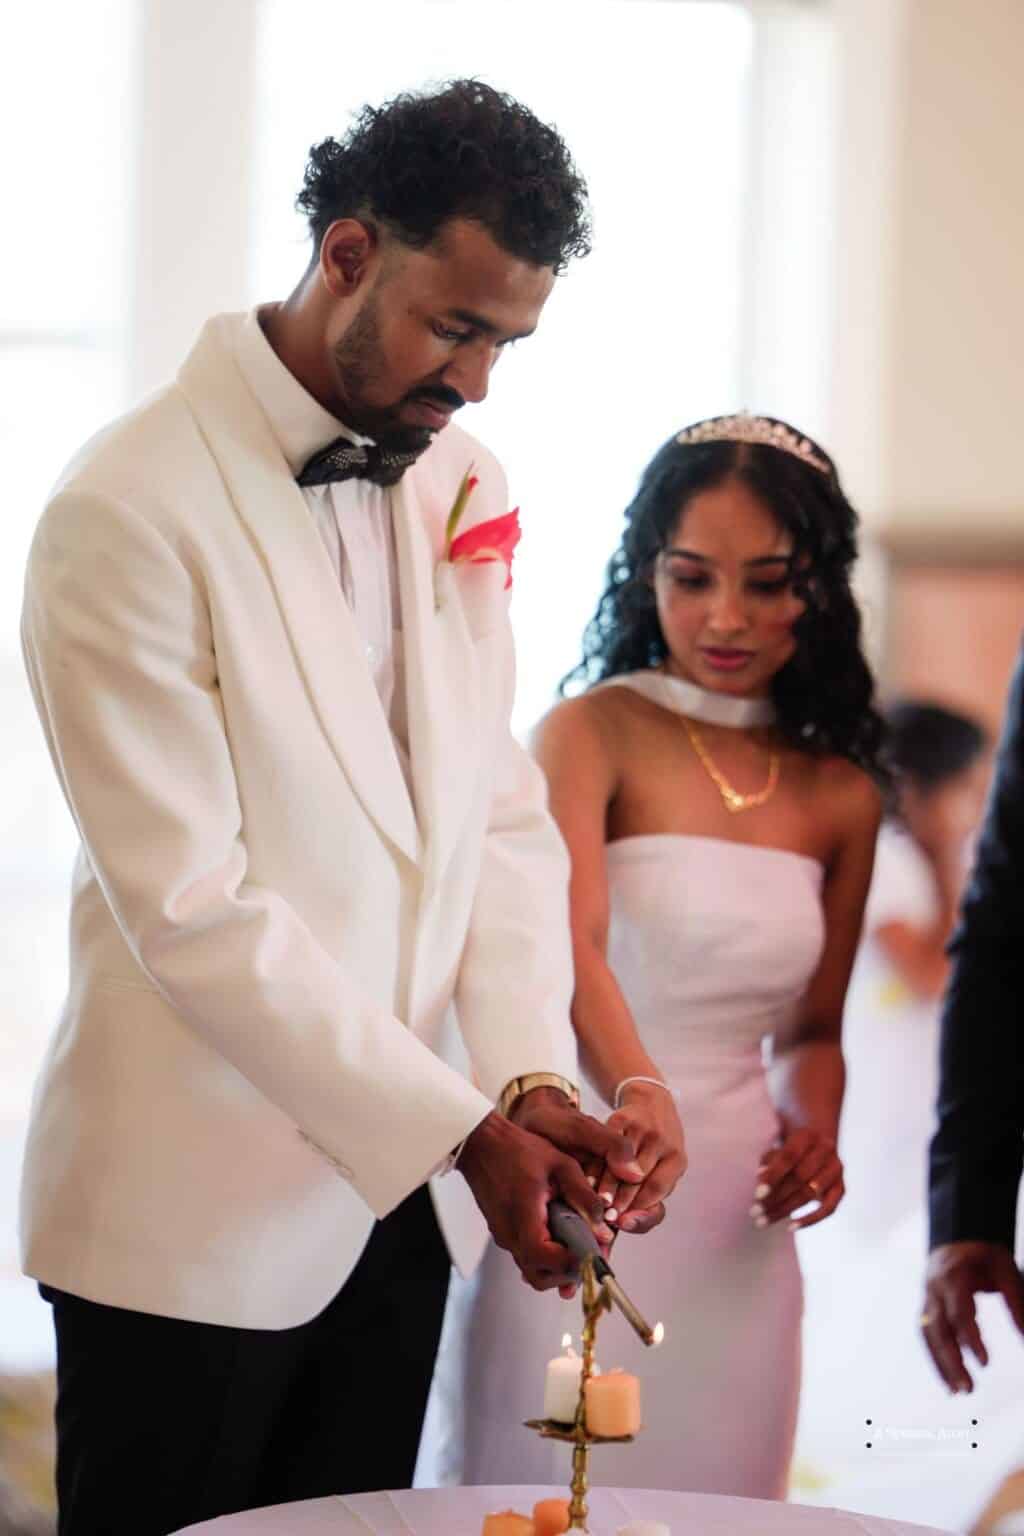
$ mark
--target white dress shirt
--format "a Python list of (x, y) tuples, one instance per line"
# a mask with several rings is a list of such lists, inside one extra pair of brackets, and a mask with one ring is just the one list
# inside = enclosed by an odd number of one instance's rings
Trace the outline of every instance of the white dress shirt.
[[(327, 485), (301, 488), (363, 642), (366, 660), (389, 727), (410, 797), (414, 801), (409, 749), (400, 598), (390, 501), (386, 489), (359, 478)], [(238, 345), (238, 359), (243, 375), (262, 408), (292, 472), (297, 476), (311, 456), (341, 436), (361, 445), (372, 441), (346, 427), (323, 408), (304, 388), (279, 359), (263, 333), (257, 308), (247, 316)]]
[[(383, 709), (414, 810), (415, 800), (410, 762), (400, 598), (396, 549), (390, 501), (386, 489), (366, 480), (354, 479), (301, 489), (364, 643), (364, 653)], [(276, 355), (261, 327), (258, 308), (248, 314), (238, 345), (238, 360), (245, 379), (263, 410), (293, 474), (298, 475), (311, 456), (342, 436), (360, 445), (372, 442), (343, 425), (310, 395)], [(445, 1175), (454, 1169), (465, 1142), (460, 1143), (432, 1173)]]

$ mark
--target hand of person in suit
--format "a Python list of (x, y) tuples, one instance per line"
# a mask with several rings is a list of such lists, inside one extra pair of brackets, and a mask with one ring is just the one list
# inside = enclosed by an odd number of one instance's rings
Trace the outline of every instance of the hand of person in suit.
[(639, 1183), (644, 1179), (632, 1144), (624, 1136), (575, 1109), (559, 1090), (541, 1086), (523, 1095), (507, 1120), (495, 1112), (487, 1116), (468, 1137), (458, 1163), (498, 1245), (511, 1253), (527, 1282), (539, 1290), (573, 1286), (578, 1278), (577, 1264), (568, 1250), (551, 1238), (547, 1223), (547, 1206), (557, 1195), (566, 1201), (591, 1225), (606, 1251), (614, 1235), (604, 1221), (605, 1205), (583, 1172), (582, 1160), (607, 1161), (624, 1181)]
[(964, 1362), (963, 1349), (969, 1349), (981, 1365), (988, 1365), (988, 1354), (977, 1323), (975, 1296), (981, 1292), (1000, 1292), (1018, 1329), (1024, 1334), (1024, 1281), (1009, 1249), (999, 1242), (963, 1241), (937, 1246), (929, 1255), (925, 1279), (925, 1296), (921, 1322), (923, 1336), (937, 1370), (953, 1393), (973, 1391), (973, 1381)]

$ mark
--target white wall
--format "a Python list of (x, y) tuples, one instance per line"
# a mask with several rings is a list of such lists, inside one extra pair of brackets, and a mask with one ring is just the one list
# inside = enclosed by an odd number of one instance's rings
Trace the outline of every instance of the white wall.
[(838, 457), (861, 508), (872, 525), (1021, 532), (1024, 521), (1024, 466), (1018, 445), (1020, 408), (1024, 395), (1024, 180), (1021, 171), (1024, 6), (1018, 0), (833, 0), (837, 55), (835, 304), (832, 420)]
[(1024, 136), (1024, 4), (1019, 0), (913, 0), (902, 74), (902, 120), (898, 151), (897, 269), (892, 316), (892, 380), (889, 429), (890, 501), (893, 517), (905, 523), (959, 524), (961, 520), (1020, 530), (1024, 517), (1024, 467), (1020, 446), (1020, 419), (1024, 393), (1024, 186), (1021, 159)]
[(145, 0), (139, 6), (142, 22), (140, 57), (141, 128), (136, 175), (138, 217), (132, 321), (129, 331), (129, 398), (135, 400), (165, 382), (175, 372), (205, 319), (218, 311), (243, 308), (247, 300), (252, 162), (253, 68), (258, 5), (249, 0)]

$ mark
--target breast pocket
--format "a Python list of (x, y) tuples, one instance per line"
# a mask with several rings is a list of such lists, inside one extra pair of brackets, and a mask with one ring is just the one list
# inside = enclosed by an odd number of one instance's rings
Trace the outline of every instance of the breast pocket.
[(500, 634), (508, 618), (510, 590), (506, 589), (507, 567), (503, 561), (496, 560), (483, 563), (464, 563), (451, 568), (451, 585), (455, 599), (461, 606), (469, 633), (475, 643), (493, 634)]

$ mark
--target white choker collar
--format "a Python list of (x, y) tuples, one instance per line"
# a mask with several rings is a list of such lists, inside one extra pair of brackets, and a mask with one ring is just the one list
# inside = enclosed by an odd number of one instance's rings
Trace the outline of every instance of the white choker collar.
[(776, 710), (772, 700), (760, 698), (745, 698), (712, 692), (688, 681), (654, 668), (609, 678), (607, 684), (629, 687), (664, 708), (700, 721), (738, 729), (770, 725), (776, 720)]

